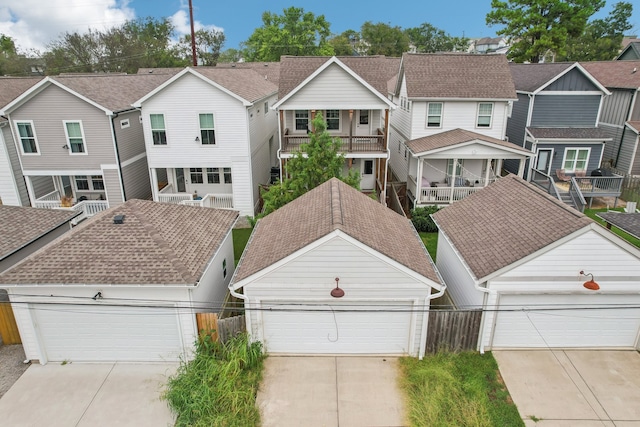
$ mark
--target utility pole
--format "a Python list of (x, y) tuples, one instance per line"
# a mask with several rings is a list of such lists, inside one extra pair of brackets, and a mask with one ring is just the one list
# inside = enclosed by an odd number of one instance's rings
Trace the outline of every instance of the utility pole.
[(192, 50), (193, 66), (196, 67), (197, 65), (197, 59), (196, 46), (195, 33), (194, 26), (193, 11), (192, 0), (189, 0), (190, 25), (191, 33), (191, 44)]

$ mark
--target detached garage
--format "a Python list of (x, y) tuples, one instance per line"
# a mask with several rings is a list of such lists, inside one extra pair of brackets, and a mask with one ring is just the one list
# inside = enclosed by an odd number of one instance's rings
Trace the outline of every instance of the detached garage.
[(442, 295), (444, 287), (432, 261), (410, 221), (338, 180), (332, 179), (259, 221), (255, 228), (230, 286), (232, 294), (243, 300), (247, 314), (247, 329), (253, 340), (262, 342), (267, 352), (273, 354), (315, 354), (413, 355), (422, 357), (426, 340), (428, 313), (431, 299)]
[(197, 334), (195, 315), (196, 311), (218, 312), (227, 294), (234, 264), (231, 231), (238, 215), (235, 211), (212, 209), (134, 200), (95, 216), (44, 247), (0, 276), (0, 287), (8, 291), (27, 358), (44, 364), (48, 362), (174, 361), (190, 356)]
[(511, 175), (501, 179), (484, 190), (438, 212), (433, 217), (439, 228), (437, 264), (455, 304), (460, 308), (485, 308), (479, 338), (479, 350), (511, 348), (589, 348), (638, 349), (640, 333), (640, 250), (604, 228), (576, 210), (549, 196), (516, 176)]

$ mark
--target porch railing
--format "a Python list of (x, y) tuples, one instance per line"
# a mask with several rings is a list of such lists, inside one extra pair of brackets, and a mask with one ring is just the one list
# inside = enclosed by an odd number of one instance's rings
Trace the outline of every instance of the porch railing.
[(444, 203), (442, 204), (450, 203), (461, 200), (470, 195), (480, 190), (485, 187), (431, 187), (427, 188), (421, 188), (420, 203), (431, 203), (435, 204)]
[(549, 175), (541, 171), (536, 169), (531, 169), (532, 172), (530, 182), (541, 189), (545, 191), (552, 196), (557, 198), (558, 200), (562, 200), (557, 187), (552, 177)]
[(49, 193), (35, 200), (35, 205), (34, 207), (38, 208), (51, 209), (61, 207), (61, 197), (59, 191), (55, 190), (55, 191)]
[(180, 204), (192, 206), (197, 206), (202, 207), (224, 209), (233, 209), (233, 194), (206, 194), (202, 199), (196, 200), (184, 200), (180, 202)]
[[(341, 141), (341, 145), (340, 152), (344, 153), (359, 152), (378, 152), (385, 151), (384, 146), (384, 133), (379, 129), (377, 135), (354, 136), (344, 135), (337, 135), (333, 136)], [(309, 135), (303, 134), (297, 135), (289, 134), (289, 130), (285, 129), (283, 145), (283, 152), (293, 153), (301, 150), (302, 144), (307, 144), (311, 141)]]
[(72, 206), (71, 209), (82, 212), (85, 217), (91, 217), (109, 208), (109, 205), (107, 201), (99, 200), (84, 200)]
[(188, 201), (193, 200), (193, 195), (189, 193), (162, 193), (161, 190), (158, 194), (158, 201), (160, 202), (178, 204), (184, 201)]
[(572, 176), (572, 181), (575, 181), (575, 184), (586, 197), (611, 196), (620, 196), (624, 177), (620, 175), (616, 175), (612, 176), (590, 176), (577, 178)]
[(574, 205), (579, 212), (584, 212), (586, 205), (586, 201), (578, 183), (575, 177), (572, 177), (570, 182), (569, 189), (569, 195)]

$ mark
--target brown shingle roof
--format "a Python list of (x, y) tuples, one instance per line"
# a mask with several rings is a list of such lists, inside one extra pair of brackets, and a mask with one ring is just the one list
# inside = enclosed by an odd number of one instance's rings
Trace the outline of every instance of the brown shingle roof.
[(582, 62), (581, 65), (603, 85), (608, 88), (636, 89), (640, 88), (640, 61), (602, 61), (598, 62)]
[(196, 72), (234, 93), (244, 99), (251, 102), (261, 99), (278, 91), (278, 86), (254, 70), (249, 68), (229, 68), (207, 67), (199, 67), (192, 69)]
[(510, 67), (511, 73), (516, 90), (527, 92), (533, 92), (541, 87), (573, 65), (573, 63), (542, 63), (530, 64), (510, 63)]
[(355, 239), (437, 283), (441, 283), (428, 254), (410, 221), (335, 178), (333, 178), (274, 212), (259, 221), (246, 248), (233, 280), (238, 282), (290, 255), (319, 239), (338, 229)]
[[(201, 208), (130, 199), (124, 204), (108, 210), (81, 224), (71, 231), (34, 254), (1, 276), (0, 283), (9, 284), (98, 284), (121, 285), (194, 285), (200, 278), (209, 261), (233, 225), (238, 215), (235, 211)], [(120, 214), (125, 215), (124, 224), (114, 224), (113, 217)]]
[(37, 209), (28, 207), (21, 207), (0, 205), (0, 260), (15, 252), (28, 244), (72, 219), (79, 214), (79, 212), (64, 210)]
[[(280, 62), (240, 62), (238, 63), (218, 63), (214, 68), (225, 68), (252, 69), (264, 78), (277, 86), (279, 84), (280, 68)], [(200, 69), (201, 67), (196, 68)]]
[[(386, 98), (387, 90), (387, 83), (397, 71), (396, 64), (393, 60), (389, 61), (383, 56), (344, 57), (340, 56), (338, 59)], [(281, 56), (280, 70), (279, 99), (282, 99), (299, 85), (325, 63), (331, 59), (330, 57)]]
[(0, 77), (0, 108), (5, 106), (11, 102), (27, 90), (44, 78), (41, 77), (29, 78), (19, 77)]
[(576, 210), (551, 197), (515, 175), (509, 175), (474, 194), (436, 212), (433, 217), (441, 231), (446, 234), (471, 270), (476, 279), (481, 279), (520, 260), (525, 257), (592, 223), (590, 219)]
[(409, 98), (461, 98), (484, 99), (517, 99), (506, 56), (502, 55), (440, 54), (416, 54), (404, 53), (403, 58), (403, 66)]
[(460, 144), (476, 140), (480, 140), (492, 144), (529, 154), (531, 153), (530, 151), (511, 143), (477, 133), (457, 128), (452, 130), (439, 133), (434, 135), (423, 137), (409, 141), (406, 144), (411, 151), (416, 154), (447, 147), (451, 147)]
[(605, 140), (609, 140), (611, 139), (603, 129), (599, 128), (551, 128), (527, 127), (527, 131), (536, 139), (582, 139)]
[(636, 133), (640, 132), (640, 121), (628, 121), (627, 124), (633, 128), (636, 132)]

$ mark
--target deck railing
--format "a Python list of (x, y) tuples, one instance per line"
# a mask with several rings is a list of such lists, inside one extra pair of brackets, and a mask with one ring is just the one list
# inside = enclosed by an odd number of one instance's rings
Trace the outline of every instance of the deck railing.
[(180, 204), (192, 206), (197, 206), (202, 207), (224, 209), (233, 209), (233, 194), (206, 194), (202, 199), (194, 200), (183, 200)]
[(549, 175), (541, 171), (536, 169), (532, 169), (530, 182), (540, 188), (544, 190), (553, 197), (555, 197), (559, 200), (562, 200), (558, 190), (552, 177)]
[[(380, 152), (385, 151), (384, 146), (384, 135), (382, 131), (378, 129), (378, 135), (353, 136), (345, 135), (332, 135), (332, 137), (341, 140), (341, 145), (340, 152), (344, 153), (359, 152)], [(289, 134), (287, 128), (283, 137), (284, 141), (283, 146), (283, 152), (291, 153), (300, 151), (302, 144), (308, 144), (310, 141), (310, 136), (305, 134), (295, 135)]]
[(612, 176), (590, 176), (577, 178), (572, 176), (572, 181), (575, 181), (575, 184), (586, 197), (599, 196), (618, 196), (621, 194), (624, 177), (620, 175), (616, 175)]
[(85, 217), (91, 217), (109, 208), (108, 202), (103, 200), (84, 200), (72, 206), (71, 209), (77, 211), (81, 211)]
[(34, 207), (38, 208), (51, 209), (61, 207), (61, 199), (59, 191), (56, 190), (45, 195), (35, 200), (35, 205)]
[(193, 195), (189, 193), (166, 193), (158, 192), (158, 201), (160, 202), (178, 204), (182, 203), (184, 201), (188, 201), (193, 200)]
[(578, 183), (575, 177), (572, 177), (570, 183), (568, 192), (571, 199), (574, 205), (579, 212), (584, 212), (586, 205), (586, 201)]
[(427, 204), (431, 203), (436, 204), (443, 204), (450, 203), (461, 200), (470, 195), (482, 189), (484, 187), (452, 187), (430, 187), (428, 188), (422, 188), (419, 202)]

